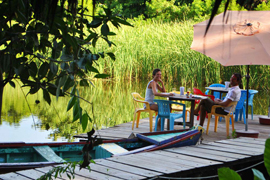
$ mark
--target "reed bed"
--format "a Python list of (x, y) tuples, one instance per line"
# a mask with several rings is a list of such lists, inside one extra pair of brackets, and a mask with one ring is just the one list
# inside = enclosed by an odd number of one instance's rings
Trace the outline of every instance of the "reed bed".
[[(206, 56), (200, 53), (190, 49), (193, 38), (193, 25), (200, 21), (189, 20), (184, 22), (165, 22), (150, 20), (146, 21), (140, 20), (135, 20), (131, 22), (135, 27), (130, 27), (124, 26), (118, 30), (112, 28), (118, 35), (112, 38), (112, 40), (117, 46), (108, 49), (106, 45), (102, 43), (96, 48), (114, 52), (116, 56), (116, 62), (109, 60), (109, 57), (99, 60), (100, 66), (98, 67), (101, 72), (105, 72), (111, 74), (113, 78), (118, 80), (133, 81), (140, 81), (146, 79), (151, 79), (151, 73), (154, 68), (159, 68), (163, 71), (163, 76), (168, 83), (176, 83), (183, 86), (203, 86), (215, 83), (222, 83), (229, 80), (232, 73), (236, 72), (240, 73), (244, 76), (247, 70), (247, 66), (238, 66), (224, 67), (217, 62)], [(269, 66), (250, 66), (250, 88), (267, 90), (269, 86)], [(246, 87), (246, 81), (243, 77), (243, 86)], [(203, 21), (204, 19), (199, 20)]]

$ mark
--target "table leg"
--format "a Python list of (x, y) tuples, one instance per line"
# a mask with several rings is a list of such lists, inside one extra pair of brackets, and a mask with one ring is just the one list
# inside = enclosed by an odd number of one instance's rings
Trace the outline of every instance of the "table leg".
[(190, 122), (189, 126), (190, 128), (193, 127), (194, 123), (194, 113), (195, 101), (191, 101), (191, 107), (190, 118)]

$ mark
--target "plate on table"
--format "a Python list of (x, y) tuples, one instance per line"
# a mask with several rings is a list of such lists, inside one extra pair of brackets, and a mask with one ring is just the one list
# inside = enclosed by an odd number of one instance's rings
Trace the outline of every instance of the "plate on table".
[(209, 97), (198, 95), (192, 95), (193, 98), (200, 99), (207, 99)]

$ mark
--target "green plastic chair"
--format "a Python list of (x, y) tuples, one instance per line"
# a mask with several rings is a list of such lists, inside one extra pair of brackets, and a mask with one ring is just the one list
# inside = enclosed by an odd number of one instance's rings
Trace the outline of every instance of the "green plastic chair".
[[(183, 118), (183, 127), (185, 130), (185, 116), (186, 106), (185, 104), (172, 101), (164, 100), (154, 100), (154, 102), (156, 102), (158, 106), (158, 114), (156, 118), (155, 129), (156, 132), (157, 130), (157, 126), (159, 117), (161, 120), (161, 131), (164, 131), (164, 128), (165, 118), (168, 118), (170, 123), (169, 131), (174, 129), (174, 120), (179, 118)], [(171, 104), (175, 104), (183, 106), (183, 109), (182, 113), (177, 114), (175, 113), (171, 113), (171, 109), (170, 108)]]

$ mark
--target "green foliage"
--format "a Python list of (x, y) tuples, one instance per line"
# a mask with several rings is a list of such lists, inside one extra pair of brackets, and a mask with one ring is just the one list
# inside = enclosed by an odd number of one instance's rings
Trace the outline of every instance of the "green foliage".
[(266, 141), (265, 145), (264, 158), (264, 163), (268, 173), (270, 176), (270, 139), (269, 137)]
[(218, 170), (218, 174), (219, 180), (226, 180), (230, 179), (237, 180), (241, 180), (241, 179), (240, 175), (236, 172), (227, 167), (222, 167), (224, 168), (219, 168)]
[[(75, 179), (75, 171), (76, 167), (77, 167), (82, 164), (82, 160), (81, 162), (66, 162), (62, 164), (64, 165), (58, 166), (57, 166), (53, 168), (47, 173), (46, 173), (39, 178), (37, 179), (40, 180), (52, 180), (62, 176), (64, 174), (70, 179)], [(87, 168), (89, 171), (89, 172), (91, 171), (90, 166), (87, 166)]]
[(267, 2), (267, 3), (264, 1), (262, 1), (262, 3), (258, 5), (255, 9), (255, 10), (262, 11), (269, 11), (270, 9), (270, 1)]
[(254, 180), (265, 180), (263, 173), (262, 173), (259, 171), (255, 169), (252, 169), (254, 176)]
[(82, 109), (79, 102), (80, 94), (68, 91), (73, 87), (80, 86), (88, 86), (93, 83), (87, 76), (94, 73), (97, 78), (105, 78), (109, 76), (100, 73), (92, 66), (97, 65), (100, 57), (105, 58), (104, 54), (115, 60), (114, 54), (110, 52), (100, 52), (94, 53), (88, 49), (92, 46), (94, 49), (98, 40), (103, 39), (109, 47), (116, 44), (109, 40), (109, 36), (115, 35), (108, 26), (109, 22), (114, 27), (119, 28), (120, 24), (131, 26), (129, 23), (114, 15), (109, 8), (103, 8), (103, 15), (94, 16), (89, 22), (88, 8), (84, 8), (84, 4), (77, 4), (77, 1), (58, 1), (52, 0), (44, 2), (41, 8), (37, 3), (42, 3), (38, 1), (13, 0), (12, 2), (5, 0), (1, 3), (0, 10), (0, 25), (1, 29), (0, 38), (0, 65), (1, 75), (0, 90), (1, 92), (7, 83), (14, 87), (15, 85), (13, 80), (16, 79), (22, 82), (24, 87), (30, 87), (28, 94), (34, 94), (42, 90), (44, 99), (49, 105), (51, 102), (50, 94), (56, 96), (56, 100), (61, 96), (71, 95), (71, 98), (75, 96), (78, 97), (74, 103), (69, 103), (68, 110), (73, 107), (74, 120), (79, 119), (85, 129), (88, 119), (86, 114), (82, 114)]
[[(223, 167), (218, 169), (218, 174), (219, 180), (223, 180), (232, 179), (237, 180), (237, 179), (241, 180), (241, 178), (239, 174), (233, 170), (227, 167)], [(268, 174), (270, 174), (270, 139), (269, 137), (266, 141), (265, 145), (264, 158), (264, 164), (267, 170)], [(254, 176), (254, 180), (265, 180), (265, 178), (263, 174), (259, 171), (255, 169), (252, 169)]]

